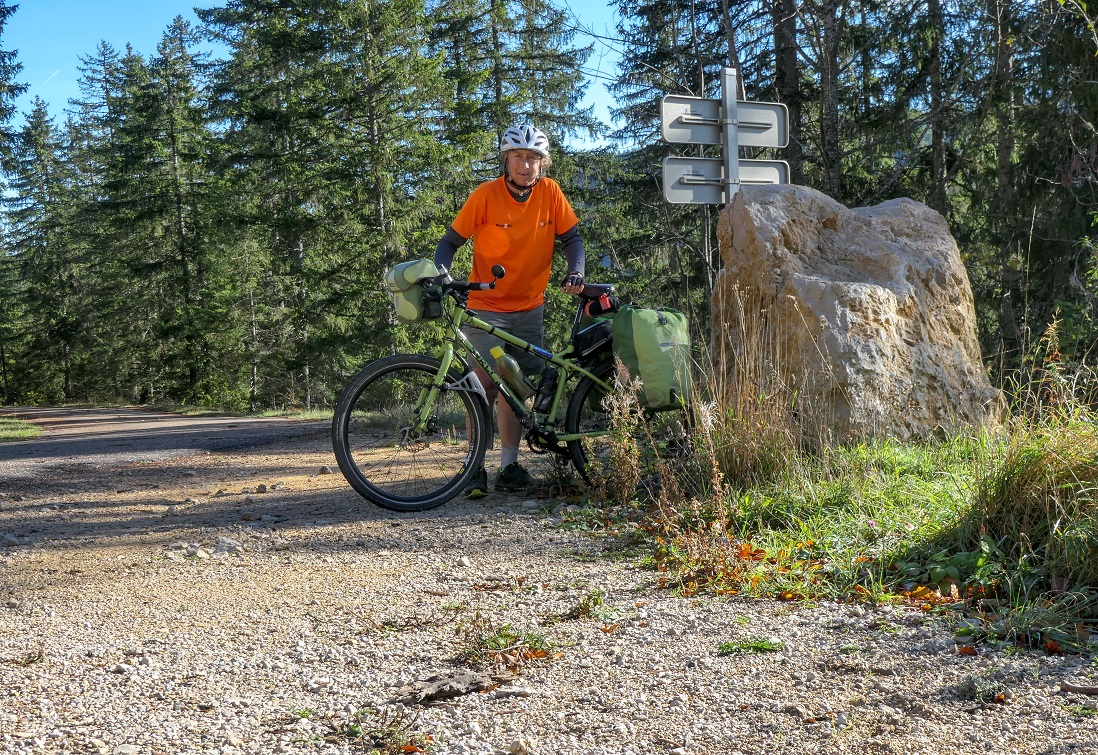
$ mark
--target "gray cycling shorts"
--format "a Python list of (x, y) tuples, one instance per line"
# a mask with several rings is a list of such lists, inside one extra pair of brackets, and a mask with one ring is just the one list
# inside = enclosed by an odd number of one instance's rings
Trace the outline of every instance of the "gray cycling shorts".
[[(469, 310), (471, 315), (539, 347), (544, 346), (544, 304), (530, 310), (515, 312), (485, 312)], [(543, 359), (504, 342), (499, 338), (484, 331), (464, 325), (462, 331), (476, 349), (490, 364), (495, 364), (490, 352), (494, 346), (502, 346), (508, 354), (514, 357), (525, 375), (540, 375), (546, 363)]]

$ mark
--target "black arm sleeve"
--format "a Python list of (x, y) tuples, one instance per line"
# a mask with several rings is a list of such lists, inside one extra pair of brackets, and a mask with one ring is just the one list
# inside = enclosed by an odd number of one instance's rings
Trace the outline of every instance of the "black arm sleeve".
[(563, 233), (559, 237), (567, 260), (569, 273), (576, 272), (582, 275), (585, 273), (585, 251), (580, 237), (577, 223)]
[(437, 245), (434, 256), (434, 262), (436, 266), (443, 266), (449, 269), (457, 250), (468, 240), (455, 231), (451, 225), (448, 229)]

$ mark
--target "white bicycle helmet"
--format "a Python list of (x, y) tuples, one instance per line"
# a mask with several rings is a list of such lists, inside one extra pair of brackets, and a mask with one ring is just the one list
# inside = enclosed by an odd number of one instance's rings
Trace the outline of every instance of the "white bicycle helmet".
[(508, 128), (504, 133), (501, 139), (499, 151), (502, 156), (505, 152), (516, 149), (525, 149), (533, 151), (543, 157), (549, 157), (549, 141), (546, 135), (539, 129), (529, 124), (524, 124)]

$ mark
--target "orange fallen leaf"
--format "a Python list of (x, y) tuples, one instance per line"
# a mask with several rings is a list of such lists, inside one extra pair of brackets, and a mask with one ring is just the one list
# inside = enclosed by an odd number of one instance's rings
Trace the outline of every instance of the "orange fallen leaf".
[(994, 702), (998, 704), (1006, 704), (1006, 698), (1004, 694), (999, 694), (994, 696)]
[(973, 656), (978, 655), (975, 647), (967, 645), (963, 645), (958, 647), (958, 655)]
[(1056, 641), (1052, 640), (1047, 640), (1044, 645), (1044, 649), (1048, 652), (1054, 654), (1062, 654), (1063, 652), (1060, 646)]
[(739, 554), (740, 558), (746, 560), (762, 560), (766, 554), (765, 550), (756, 548), (750, 543), (743, 543), (740, 547)]
[(620, 625), (616, 623), (610, 625), (600, 626), (601, 631), (608, 634), (616, 630)]
[(406, 745), (401, 748), (401, 752), (410, 753), (420, 753), (425, 752), (420, 748), (413, 745)]

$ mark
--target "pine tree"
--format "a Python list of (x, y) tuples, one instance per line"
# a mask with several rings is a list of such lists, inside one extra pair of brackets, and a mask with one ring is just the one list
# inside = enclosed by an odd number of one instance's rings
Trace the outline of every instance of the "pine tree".
[[(10, 122), (15, 112), (17, 98), (26, 91), (27, 85), (16, 81), (23, 67), (18, 61), (18, 50), (5, 50), (0, 46), (0, 160), (9, 155), (14, 135), (10, 130)], [(4, 28), (8, 20), (18, 9), (19, 5), (9, 5), (6, 0), (0, 0), (0, 39), (2, 39)]]
[(24, 332), (10, 358), (14, 396), (25, 400), (56, 402), (75, 399), (82, 394), (79, 376), (84, 361), (81, 341), (84, 310), (82, 262), (71, 236), (74, 181), (65, 161), (62, 137), (49, 117), (45, 103), (36, 98), (24, 128), (16, 135), (8, 170), (10, 178), (9, 193), (4, 200), (8, 218), (7, 264), (15, 264), (18, 274), (17, 326)]

